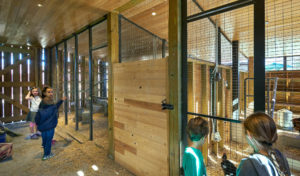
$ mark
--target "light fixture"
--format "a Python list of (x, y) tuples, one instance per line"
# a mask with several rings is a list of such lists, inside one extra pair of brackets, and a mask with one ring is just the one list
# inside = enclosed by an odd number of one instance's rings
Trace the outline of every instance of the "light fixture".
[(267, 21), (265, 21), (266, 26), (269, 22)]
[(42, 7), (43, 5), (39, 3), (40, 4), (37, 4), (38, 7)]
[(152, 12), (152, 16), (155, 16), (156, 14), (156, 12)]

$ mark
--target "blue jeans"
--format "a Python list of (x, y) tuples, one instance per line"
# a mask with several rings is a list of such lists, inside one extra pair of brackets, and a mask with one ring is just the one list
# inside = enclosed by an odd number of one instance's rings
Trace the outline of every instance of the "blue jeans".
[(51, 151), (52, 140), (54, 135), (54, 130), (55, 132), (54, 128), (46, 131), (44, 131), (42, 133), (42, 143), (44, 150), (44, 156), (46, 156), (50, 155)]

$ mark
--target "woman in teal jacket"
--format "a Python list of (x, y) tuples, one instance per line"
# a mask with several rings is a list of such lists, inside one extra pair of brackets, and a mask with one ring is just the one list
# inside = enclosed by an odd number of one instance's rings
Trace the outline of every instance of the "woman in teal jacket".
[(200, 117), (197, 117), (192, 119), (188, 122), (187, 129), (187, 133), (190, 140), (190, 144), (185, 150), (183, 158), (183, 167), (185, 176), (206, 176), (206, 168), (204, 163), (202, 154), (200, 150), (198, 148), (204, 144), (209, 131), (208, 125), (207, 121), (206, 121)]

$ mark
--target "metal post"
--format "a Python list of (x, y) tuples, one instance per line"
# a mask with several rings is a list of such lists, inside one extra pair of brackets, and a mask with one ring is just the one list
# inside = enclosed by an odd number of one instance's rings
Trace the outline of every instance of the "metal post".
[(75, 119), (76, 123), (75, 130), (78, 130), (79, 129), (78, 125), (79, 117), (79, 88), (78, 71), (78, 35), (75, 34), (75, 61), (74, 65), (75, 79), (74, 78), (75, 82)]
[(283, 58), (283, 70), (286, 71), (287, 69), (287, 57), (285, 55)]
[(67, 55), (68, 51), (67, 50), (67, 41), (64, 41), (64, 91), (65, 95), (67, 98), (64, 102), (65, 118), (65, 125), (69, 124), (68, 123), (68, 82), (67, 71), (68, 73), (67, 64), (67, 58), (68, 60)]
[(166, 45), (166, 41), (164, 38), (162, 41), (162, 58), (165, 58), (166, 53), (165, 55)]
[(264, 112), (265, 110), (265, 1), (263, 0), (255, 0), (253, 12), (254, 12), (254, 79), (254, 111), (260, 111)]
[(49, 70), (47, 72), (48, 76), (49, 74), (48, 78), (49, 78), (48, 82), (52, 88), (53, 85), (53, 77), (51, 73), (53, 72), (51, 72), (53, 68), (53, 64), (52, 60), (53, 58), (52, 53), (52, 49), (54, 48), (50, 48), (46, 51), (49, 51), (49, 62), (47, 62), (49, 65)]
[(59, 87), (59, 79), (58, 72), (59, 68), (58, 59), (58, 45), (55, 45), (55, 55), (56, 59), (55, 57), (56, 68), (55, 66), (56, 72), (56, 100), (58, 100), (59, 96), (58, 97), (59, 94), (58, 93), (59, 89), (58, 91)]
[[(221, 28), (217, 26), (216, 25), (217, 29), (217, 46), (218, 48), (217, 49), (218, 53), (217, 51), (218, 57), (217, 55), (218, 59), (218, 65), (221, 65)], [(216, 24), (218, 24), (217, 22)]]
[(239, 77), (240, 79), (239, 72), (239, 55), (238, 51), (239, 43), (238, 41), (233, 41), (232, 44), (232, 92), (233, 110), (232, 108), (233, 115), (233, 119), (239, 120), (239, 108), (240, 110), (239, 103)]
[(89, 86), (90, 106), (90, 139), (92, 142), (93, 138), (93, 68), (92, 51), (92, 28), (87, 29), (89, 30)]
[(185, 0), (181, 0), (181, 23), (182, 21), (181, 28), (181, 41), (182, 42), (177, 45), (181, 45), (181, 67), (182, 65), (181, 72), (182, 70), (181, 79), (181, 98), (182, 102), (181, 109), (181, 140), (182, 144), (181, 149), (181, 158), (183, 157), (183, 153), (185, 148), (188, 144), (186, 132), (187, 120), (188, 122), (187, 113), (188, 106), (187, 91), (187, 82), (188, 77), (187, 64), (187, 1)]

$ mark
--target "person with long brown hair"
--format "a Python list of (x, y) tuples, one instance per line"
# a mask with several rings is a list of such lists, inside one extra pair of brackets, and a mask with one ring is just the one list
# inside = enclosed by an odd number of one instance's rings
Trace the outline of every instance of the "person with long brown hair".
[(276, 125), (273, 119), (268, 115), (262, 112), (257, 112), (252, 114), (246, 118), (243, 124), (248, 144), (253, 148), (254, 152), (247, 158), (243, 158), (237, 170), (237, 175), (242, 176), (246, 175), (257, 176), (281, 176), (285, 175), (289, 176), (291, 175), (288, 163), (285, 156), (277, 149), (274, 146), (274, 145), (278, 138)]

